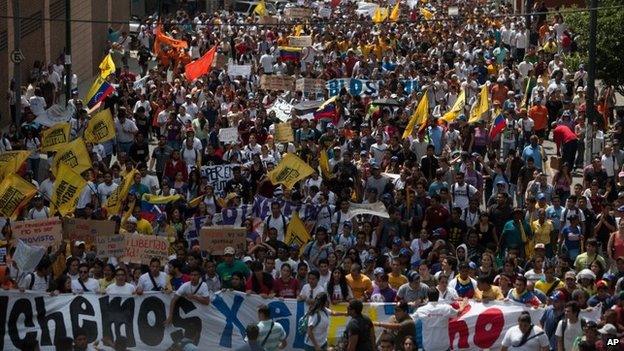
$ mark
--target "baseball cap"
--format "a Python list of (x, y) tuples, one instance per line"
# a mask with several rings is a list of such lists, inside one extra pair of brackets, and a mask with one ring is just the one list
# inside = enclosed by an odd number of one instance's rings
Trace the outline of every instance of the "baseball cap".
[(606, 323), (602, 328), (598, 330), (599, 333), (604, 334), (617, 334), (617, 330), (616, 327), (609, 323)]
[(406, 248), (402, 248), (399, 253), (400, 256), (410, 256), (410, 251)]
[(127, 219), (127, 223), (132, 223), (136, 224), (137, 223), (137, 219), (133, 216), (131, 216)]
[(253, 260), (253, 258), (249, 256), (246, 256), (241, 260), (245, 263), (252, 262)]
[(226, 247), (224, 250), (224, 255), (234, 255), (235, 253), (235, 249), (232, 247)]
[(576, 273), (573, 271), (569, 271), (565, 273), (564, 278), (565, 279), (570, 279), (568, 278), (576, 279)]
[(545, 245), (542, 243), (537, 243), (536, 245), (535, 243), (534, 249), (545, 249)]
[(622, 178), (620, 177), (624, 177), (624, 171), (623, 171), (619, 173), (618, 176), (618, 177)]
[(397, 245), (401, 245), (402, 243), (402, 239), (399, 237), (394, 237), (393, 241), (392, 243)]
[(78, 240), (78, 242), (77, 240), (74, 244), (75, 247), (81, 246), (79, 245), (83, 245), (87, 244), (83, 241)]
[(345, 247), (342, 245), (336, 245), (335, 250), (333, 251), (345, 252)]
[(608, 288), (608, 283), (604, 280), (600, 280), (596, 282), (595, 285), (597, 289), (604, 288)]
[(420, 274), (417, 272), (411, 272), (408, 277), (410, 282), (414, 281), (415, 280), (419, 280), (420, 278)]
[(374, 276), (381, 275), (385, 274), (385, 270), (381, 267), (377, 267), (376, 269), (375, 267), (373, 274), (374, 272)]
[(537, 200), (544, 200), (546, 199), (546, 195), (543, 193), (539, 193), (537, 196)]

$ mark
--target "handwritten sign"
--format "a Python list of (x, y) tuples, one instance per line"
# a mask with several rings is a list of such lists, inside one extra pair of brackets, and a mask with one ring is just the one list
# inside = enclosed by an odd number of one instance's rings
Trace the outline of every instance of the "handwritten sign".
[(210, 251), (214, 255), (223, 255), (223, 252), (226, 247), (233, 247), (236, 249), (244, 249), (246, 244), (246, 230), (245, 228), (223, 225), (225, 226), (219, 226), (205, 227), (200, 229), (199, 243), (202, 250)]
[(229, 180), (233, 178), (233, 172), (232, 170), (235, 164), (223, 164), (225, 165), (203, 166), (201, 168), (201, 176), (207, 178), (207, 183), (213, 186), (214, 192), (215, 194), (224, 195), (226, 185)]
[(278, 90), (290, 91), (294, 89), (295, 83), (295, 78), (290, 76), (270, 75), (263, 75), (260, 80), (260, 84), (262, 89), (269, 90), (280, 91)]
[(129, 234), (124, 235), (125, 252), (124, 257), (124, 261), (132, 263), (144, 264), (148, 264), (153, 257), (158, 258), (162, 261), (167, 261), (168, 256), (169, 243), (167, 239), (168, 238), (151, 235)]
[(104, 220), (93, 220), (73, 218), (63, 218), (63, 238), (74, 241), (79, 240), (84, 241), (88, 244), (92, 244), (96, 243), (96, 237), (101, 236), (109, 236), (114, 234), (116, 225), (114, 221)]
[(251, 74), (251, 65), (241, 65), (229, 64), (228, 67), (228, 74), (229, 76), (238, 77), (236, 76), (249, 77)]
[(115, 257), (115, 258), (124, 256), (126, 250), (125, 247), (125, 240), (124, 235), (104, 235), (96, 237), (97, 242), (96, 244), (97, 252), (96, 254), (98, 258), (102, 258)]
[(293, 142), (294, 138), (292, 128), (290, 124), (288, 123), (280, 123), (275, 125), (275, 141), (278, 142)]
[(310, 36), (300, 36), (296, 37), (294, 36), (290, 36), (289, 39), (289, 45), (295, 47), (307, 47), (312, 46), (312, 37)]
[(259, 20), (259, 24), (277, 24), (278, 22), (278, 17), (274, 16), (262, 16)]
[(22, 240), (25, 244), (43, 247), (48, 247), (62, 243), (62, 223), (59, 217), (52, 217), (52, 218), (18, 221), (12, 222), (11, 227), (14, 237)]
[(288, 121), (292, 116), (291, 116), (293, 105), (280, 98), (278, 98), (274, 103), (268, 110), (268, 112), (274, 112), (276, 117), (281, 121), (284, 122)]
[(230, 143), (234, 142), (234, 143), (238, 141), (238, 136), (239, 136), (237, 127), (233, 127), (229, 128), (222, 128), (219, 130), (219, 134), (218, 136), (220, 141), (227, 144)]
[(325, 89), (325, 81), (321, 79), (305, 78), (301, 78), (296, 81), (295, 89), (298, 91), (301, 91), (305, 93), (323, 93)]
[(289, 7), (284, 10), (284, 13), (287, 18), (295, 19), (298, 18), (309, 18), (312, 16), (313, 12), (314, 11), (310, 8), (298, 7)]

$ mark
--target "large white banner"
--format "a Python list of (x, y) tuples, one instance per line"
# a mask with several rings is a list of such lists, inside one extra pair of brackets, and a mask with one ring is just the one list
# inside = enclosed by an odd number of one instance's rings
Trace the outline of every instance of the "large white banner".
[[(0, 350), (16, 350), (21, 341), (28, 337), (35, 337), (40, 343), (42, 350), (54, 350), (54, 341), (60, 337), (71, 336), (81, 327), (86, 331), (90, 343), (109, 337), (115, 340), (119, 335), (128, 338), (128, 346), (140, 350), (165, 350), (173, 344), (173, 340), (183, 336), (190, 337), (200, 350), (230, 350), (243, 346), (246, 326), (251, 323), (257, 323), (257, 307), (262, 304), (267, 304), (275, 321), (283, 326), (287, 334), (288, 350), (303, 349), (304, 336), (297, 332), (297, 321), (302, 318), (306, 310), (305, 303), (290, 299), (264, 299), (256, 295), (228, 292), (216, 294), (209, 305), (200, 305), (181, 298), (175, 309), (171, 326), (164, 326), (172, 295), (161, 293), (153, 293), (137, 296), (101, 295), (92, 294), (51, 296), (44, 294), (1, 291), (0, 296), (0, 333), (5, 336), (0, 339)], [(448, 334), (454, 349), (497, 349), (507, 329), (515, 325), (520, 311), (529, 310), (536, 324), (544, 309), (532, 309), (510, 303), (498, 302), (488, 304), (472, 303), (464, 315), (448, 320)], [(385, 321), (394, 313), (394, 304), (382, 303), (378, 304), (365, 304), (364, 313), (374, 321)], [(348, 317), (332, 317), (329, 329), (330, 343), (335, 343), (343, 334)], [(432, 332), (427, 327), (429, 319), (441, 317), (429, 316), (427, 320), (417, 321), (416, 335), (419, 340), (431, 338)], [(600, 309), (582, 315), (589, 320), (598, 320)], [(333, 305), (332, 310), (345, 311), (346, 305)], [(448, 340), (440, 339), (441, 344)]]

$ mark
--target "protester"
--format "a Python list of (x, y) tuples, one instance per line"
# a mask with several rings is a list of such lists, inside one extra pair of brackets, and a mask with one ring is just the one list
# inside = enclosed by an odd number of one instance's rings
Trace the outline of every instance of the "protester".
[[(362, 313), (362, 302), (396, 303), (396, 324), (419, 323), (438, 312), (450, 318), (458, 315), (457, 304), (506, 300), (544, 310), (539, 322), (545, 334), (524, 317), (502, 337), (504, 349), (558, 349), (557, 327), (563, 317), (567, 324), (561, 334), (564, 350), (585, 343), (602, 344), (622, 331), (621, 323), (611, 321), (612, 307), (620, 314), (624, 271), (623, 113), (615, 108), (615, 88), (602, 81), (596, 85), (597, 112), (587, 112), (587, 71), (567, 58), (579, 52), (578, 28), (570, 28), (564, 9), (549, 10), (541, 0), (519, 17), (509, 3), (471, 0), (455, 3), (461, 16), (448, 19), (450, 5), (443, 2), (397, 2), (396, 11), (379, 7), (397, 20), (384, 20), (349, 3), (304, 1), (298, 4), (311, 12), (304, 23), (292, 24), (282, 2), (245, 16), (219, 6), (205, 13), (198, 2), (164, 1), (157, 17), (141, 18), (136, 54), (129, 35), (110, 28), (104, 58), (93, 86), (68, 97), (71, 108), (63, 117), (53, 105), (63, 90), (64, 65), (37, 62), (23, 88), (11, 83), (10, 109), (21, 108), (22, 121), (13, 121), (0, 138), (1, 198), (13, 199), (18, 184), (27, 196), (9, 209), (13, 201), (2, 201), (1, 238), (6, 245), (6, 270), (0, 270), (2, 288), (29, 293), (133, 295), (135, 299), (171, 299), (165, 323), (172, 324), (182, 297), (203, 308), (222, 308), (219, 294), (231, 294), (275, 308), (274, 302), (304, 301), (315, 316), (302, 342), (317, 350), (342, 344), (326, 335), (323, 295), (333, 304), (348, 303), (350, 316), (344, 346), (363, 351), (376, 348), (371, 322)], [(63, 216), (64, 225), (90, 223), (98, 238), (64, 229), (62, 243), (56, 236), (50, 250), (23, 272), (24, 250), (16, 250), (19, 226), (23, 220), (44, 221)], [(396, 338), (379, 337), (381, 348), (448, 348), (448, 323), (438, 325), (424, 338), (378, 319), (382, 329), (398, 330)], [(278, 333), (282, 320), (264, 311), (258, 333), (248, 326), (249, 349), (276, 349), (286, 337)], [(162, 250), (141, 259), (102, 254), (103, 239), (162, 244)], [(602, 320), (585, 330), (563, 308), (567, 302), (577, 302), (577, 316), (594, 313), (599, 303)], [(297, 49), (289, 40), (299, 37), (311, 43)], [(588, 126), (593, 128), (592, 141), (584, 145)], [(24, 90), (22, 102), (14, 101), (17, 88)], [(128, 340), (117, 338), (106, 342), (122, 346)], [(189, 347), (200, 339), (187, 338)]]

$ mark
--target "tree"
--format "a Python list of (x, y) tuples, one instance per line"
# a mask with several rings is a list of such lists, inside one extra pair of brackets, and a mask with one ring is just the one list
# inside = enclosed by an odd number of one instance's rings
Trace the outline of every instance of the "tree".
[[(622, 8), (622, 0), (599, 0), (598, 4), (597, 23), (596, 78), (601, 80), (606, 84), (613, 85), (620, 94), (624, 94), (624, 58), (622, 54), (624, 50), (624, 8)], [(564, 13), (564, 19), (573, 34), (578, 45), (578, 52), (568, 57), (570, 62), (577, 61), (587, 64), (588, 60), (589, 26), (589, 11), (575, 12)], [(572, 69), (578, 69), (578, 67), (568, 66)]]

